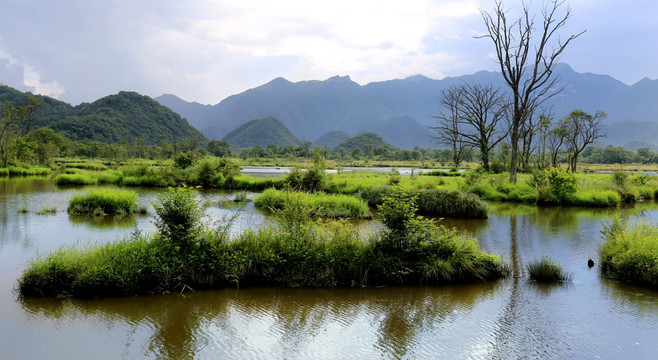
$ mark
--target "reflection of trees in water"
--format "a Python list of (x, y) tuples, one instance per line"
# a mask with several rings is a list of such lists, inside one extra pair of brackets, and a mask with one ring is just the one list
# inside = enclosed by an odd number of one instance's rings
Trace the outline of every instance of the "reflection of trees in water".
[[(147, 346), (148, 352), (157, 357), (184, 359), (194, 358), (205, 348), (212, 347), (227, 354), (249, 353), (253, 356), (296, 357), (312, 356), (311, 342), (321, 340), (328, 329), (357, 327), (365, 323), (370, 324), (363, 336), (374, 335), (373, 343), (364, 342), (362, 349), (334, 349), (345, 352), (344, 356), (355, 356), (359, 351), (371, 356), (375, 353), (385, 357), (404, 357), (423, 345), (419, 338), (422, 333), (442, 321), (456, 310), (471, 310), (476, 303), (500, 291), (500, 282), (470, 285), (437, 287), (396, 287), (376, 289), (284, 289), (276, 288), (230, 289), (178, 295), (151, 296), (97, 300), (67, 300), (24, 298), (20, 300), (25, 311), (36, 319), (45, 317), (74, 323), (82, 318), (89, 318), (110, 328), (122, 324), (135, 332), (139, 329), (153, 329)], [(353, 343), (355, 339), (345, 338), (345, 343)]]

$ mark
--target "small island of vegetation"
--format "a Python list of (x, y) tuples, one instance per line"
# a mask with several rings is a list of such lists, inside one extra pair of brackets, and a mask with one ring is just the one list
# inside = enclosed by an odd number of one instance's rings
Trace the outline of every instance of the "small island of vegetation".
[(229, 224), (212, 229), (202, 223), (202, 207), (195, 198), (195, 189), (182, 187), (169, 189), (155, 205), (157, 233), (150, 235), (135, 234), (130, 239), (105, 245), (90, 245), (85, 248), (64, 248), (32, 261), (19, 279), (19, 292), (27, 296), (71, 296), (84, 297), (117, 296), (233, 286), (278, 286), (345, 287), (412, 284), (430, 284), (492, 280), (509, 274), (508, 265), (497, 256), (480, 251), (475, 239), (466, 237), (426, 219), (415, 216), (414, 198), (397, 187), (380, 207), (386, 229), (366, 236), (352, 227), (336, 223), (325, 225), (312, 219), (307, 207), (302, 202), (293, 201), (276, 213), (280, 226), (246, 231), (231, 240), (228, 235)]

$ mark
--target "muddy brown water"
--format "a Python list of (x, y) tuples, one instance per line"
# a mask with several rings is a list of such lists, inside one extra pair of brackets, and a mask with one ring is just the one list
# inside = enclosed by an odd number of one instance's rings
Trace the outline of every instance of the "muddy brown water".
[[(483, 249), (504, 256), (514, 267), (514, 276), (505, 280), (480, 284), (445, 286), (413, 286), (355, 289), (244, 288), (107, 299), (62, 299), (22, 298), (15, 292), (16, 280), (30, 259), (63, 246), (112, 241), (128, 237), (135, 228), (143, 232), (154, 231), (150, 216), (87, 219), (70, 217), (66, 212), (67, 201), (76, 193), (90, 188), (58, 188), (44, 178), (0, 178), (0, 359), (140, 359), (144, 358), (201, 359), (232, 359), (284, 358), (289, 359), (437, 358), (456, 359), (566, 358), (583, 359), (652, 359), (658, 352), (658, 292), (601, 278), (596, 267), (587, 268), (588, 257), (598, 261), (602, 224), (619, 212), (633, 220), (658, 224), (658, 205), (649, 202), (624, 209), (584, 209), (494, 204), (487, 220), (442, 220), (445, 225), (475, 234)], [(573, 282), (563, 285), (538, 284), (527, 280), (525, 263), (549, 255), (573, 275)], [(205, 191), (201, 196), (210, 203), (209, 221), (217, 221), (238, 211), (229, 203), (233, 195)], [(238, 216), (233, 232), (269, 223), (268, 217), (249, 206)], [(149, 204), (161, 190), (137, 189), (142, 203)], [(39, 215), (35, 212), (49, 205), (58, 207), (55, 215)], [(28, 213), (18, 212), (25, 205)]]

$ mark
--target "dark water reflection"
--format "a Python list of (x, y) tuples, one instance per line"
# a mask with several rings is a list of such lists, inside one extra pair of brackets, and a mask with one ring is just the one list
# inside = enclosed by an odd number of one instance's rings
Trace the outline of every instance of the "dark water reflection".
[[(622, 209), (542, 208), (493, 203), (490, 218), (485, 220), (442, 219), (442, 224), (475, 235), (484, 249), (501, 255), (512, 265), (515, 275), (507, 280), (482, 284), (434, 287), (411, 286), (369, 289), (300, 289), (254, 288), (96, 300), (19, 298), (12, 289), (27, 260), (62, 246), (79, 243), (112, 241), (126, 237), (134, 228), (150, 232), (153, 228), (150, 216), (89, 219), (69, 217), (65, 210), (69, 197), (88, 188), (56, 188), (46, 179), (15, 181), (0, 180), (0, 341), (1, 359), (86, 358), (103, 359), (132, 358), (282, 358), (293, 359), (320, 358), (473, 358), (477, 359), (540, 358), (654, 358), (658, 348), (658, 292), (600, 278), (597, 268), (587, 268), (587, 258), (598, 259), (602, 224), (619, 213), (635, 221), (658, 223), (657, 204), (645, 203)], [(574, 276), (572, 283), (560, 285), (537, 284), (528, 280), (524, 265), (545, 255), (550, 256)], [(204, 192), (200, 197), (211, 204), (208, 213), (211, 222), (238, 211), (230, 204), (231, 194)], [(268, 218), (248, 205), (236, 224), (236, 230), (266, 225)], [(145, 204), (156, 198), (158, 191), (137, 189)], [(58, 213), (48, 216), (35, 214), (42, 206), (57, 206)], [(26, 204), (29, 212), (19, 214), (17, 208)]]

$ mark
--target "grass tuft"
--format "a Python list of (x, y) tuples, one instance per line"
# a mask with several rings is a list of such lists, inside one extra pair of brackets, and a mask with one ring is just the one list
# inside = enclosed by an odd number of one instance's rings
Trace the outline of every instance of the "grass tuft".
[(561, 266), (553, 262), (550, 257), (544, 256), (541, 260), (528, 263), (527, 268), (531, 279), (540, 282), (554, 282), (571, 281), (571, 274), (564, 271)]

